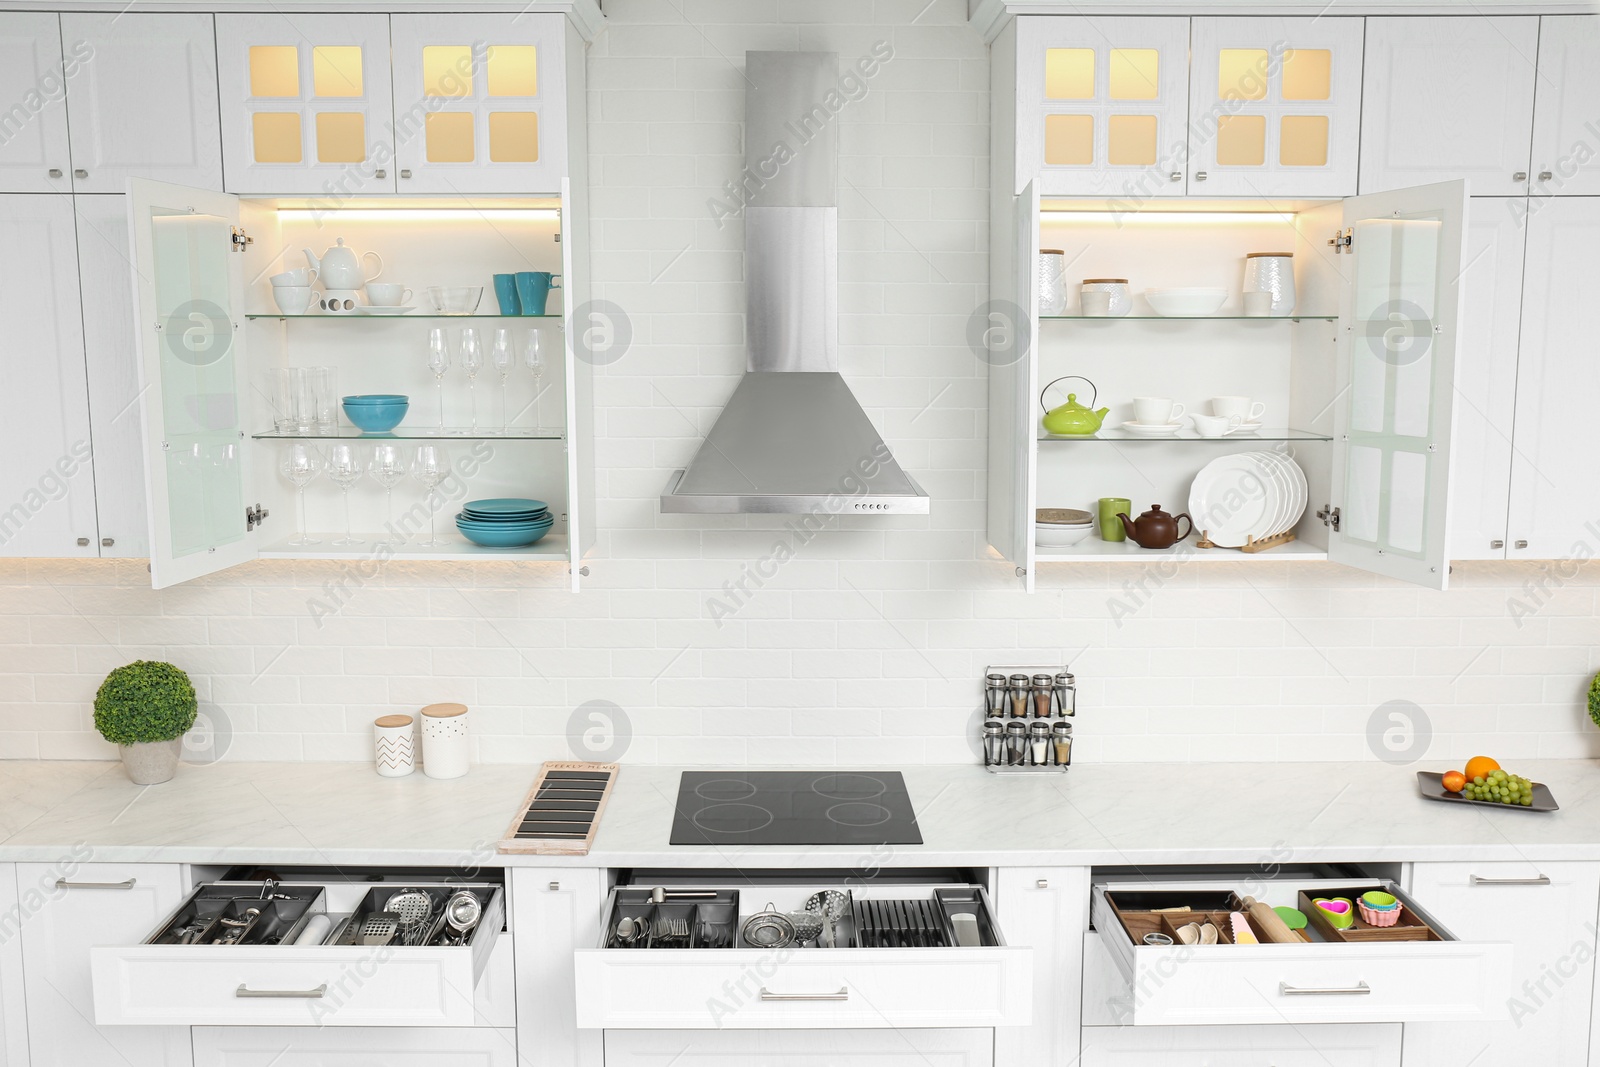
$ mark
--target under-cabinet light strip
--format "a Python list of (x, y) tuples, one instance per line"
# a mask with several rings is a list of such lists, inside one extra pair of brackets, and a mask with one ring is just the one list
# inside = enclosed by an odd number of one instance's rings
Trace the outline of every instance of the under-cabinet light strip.
[(1110, 224), (1119, 226), (1128, 224), (1165, 225), (1176, 223), (1237, 225), (1247, 223), (1281, 226), (1294, 223), (1296, 214), (1286, 212), (1224, 212), (1114, 211), (1092, 210), (1081, 211), (1044, 209), (1040, 211), (1041, 218), (1054, 222)]
[(334, 215), (349, 220), (400, 221), (434, 220), (457, 221), (477, 219), (539, 220), (559, 220), (559, 210), (551, 208), (459, 208), (451, 209), (429, 208), (324, 208), (277, 208), (277, 214), (284, 218), (324, 218)]

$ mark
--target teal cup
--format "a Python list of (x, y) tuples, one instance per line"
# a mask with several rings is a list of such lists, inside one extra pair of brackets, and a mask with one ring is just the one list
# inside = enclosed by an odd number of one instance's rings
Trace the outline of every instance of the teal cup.
[(561, 288), (560, 275), (547, 272), (520, 272), (515, 275), (516, 291), (520, 306), (520, 313), (525, 316), (545, 316), (549, 291)]
[(500, 314), (504, 316), (513, 316), (521, 314), (516, 278), (514, 274), (496, 274), (492, 277), (499, 308)]

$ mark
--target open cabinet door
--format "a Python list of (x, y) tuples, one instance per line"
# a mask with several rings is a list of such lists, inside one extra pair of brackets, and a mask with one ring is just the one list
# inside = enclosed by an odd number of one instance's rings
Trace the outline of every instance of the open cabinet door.
[(254, 559), (257, 552), (246, 516), (251, 449), (244, 422), (248, 396), (243, 353), (243, 246), (234, 244), (239, 227), (239, 201), (235, 196), (141, 179), (128, 180), (136, 337), (141, 371), (140, 401), (149, 515), (152, 586), (162, 588)]
[(990, 299), (981, 311), (987, 317), (969, 327), (968, 340), (988, 364), (989, 392), (987, 537), (991, 546), (1017, 567), (1028, 592), (1033, 590), (1035, 575), (1034, 521), (1037, 443), (1034, 398), (1037, 391), (1038, 300), (1035, 278), (1040, 220), (1039, 196), (1032, 182), (1017, 197), (1000, 190), (994, 193)]
[(1460, 286), (1467, 191), (1464, 180), (1349, 198), (1344, 202), (1343, 229), (1327, 254), (1345, 259), (1339, 328), (1339, 383), (1331, 502), (1338, 514), (1329, 539), (1329, 558), (1364, 570), (1439, 589), (1446, 587), (1449, 571), (1446, 521), (1456, 354), (1460, 325)]

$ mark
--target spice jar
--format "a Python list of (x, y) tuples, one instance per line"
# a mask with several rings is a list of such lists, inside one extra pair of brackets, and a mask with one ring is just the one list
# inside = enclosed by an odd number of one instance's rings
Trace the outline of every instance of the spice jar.
[(1058, 715), (1066, 717), (1075, 716), (1076, 704), (1075, 678), (1073, 674), (1065, 670), (1056, 674), (1054, 678), (1055, 702)]
[(1030, 699), (1030, 680), (1027, 674), (1018, 673), (1011, 675), (1009, 680), (1010, 686), (1011, 716), (1015, 718), (1022, 718), (1027, 716)]
[(1070, 722), (1058, 720), (1052, 724), (1052, 734), (1054, 763), (1059, 766), (1069, 766), (1071, 762), (1073, 727)]
[(1052, 676), (1046, 673), (1032, 675), (1031, 691), (1034, 718), (1049, 718), (1051, 714), (1053, 694), (1053, 685)]
[(1051, 762), (1051, 742), (1052, 732), (1050, 722), (1036, 720), (1031, 723), (1029, 742), (1030, 754), (1030, 766), (1048, 766)]
[(1007, 695), (1007, 678), (1004, 674), (996, 673), (990, 673), (985, 676), (985, 710), (987, 715), (991, 717), (1005, 715)]
[(1006, 724), (1007, 756), (1007, 764), (1011, 766), (1026, 766), (1028, 755), (1028, 749), (1027, 722), (1012, 720)]
[(1006, 760), (1005, 724), (1001, 719), (986, 719), (983, 725), (983, 746), (985, 766), (1003, 766)]

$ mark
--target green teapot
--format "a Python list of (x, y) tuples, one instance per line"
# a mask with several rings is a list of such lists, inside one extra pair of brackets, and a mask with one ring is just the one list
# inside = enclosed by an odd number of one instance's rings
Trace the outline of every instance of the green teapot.
[(1045, 404), (1044, 398), (1049, 389), (1060, 381), (1075, 378), (1090, 384), (1092, 392), (1091, 404), (1097, 401), (1097, 387), (1088, 379), (1073, 374), (1052, 380), (1041, 392), (1040, 403), (1045, 412), (1041, 423), (1047, 433), (1057, 436), (1092, 436), (1100, 429), (1105, 416), (1111, 411), (1107, 406), (1096, 409), (1078, 403), (1074, 393), (1068, 393), (1067, 403), (1052, 409)]

